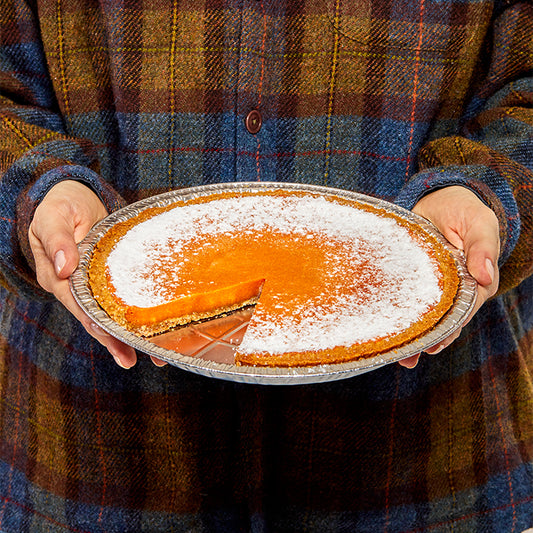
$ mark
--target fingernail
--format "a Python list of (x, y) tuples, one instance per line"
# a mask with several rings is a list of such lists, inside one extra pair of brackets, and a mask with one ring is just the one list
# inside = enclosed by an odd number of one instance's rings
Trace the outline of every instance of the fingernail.
[(490, 279), (490, 283), (492, 283), (494, 279), (494, 275), (495, 271), (494, 265), (491, 259), (489, 258), (487, 258), (485, 262), (487, 272), (488, 272)]
[(118, 366), (122, 368), (127, 370), (128, 368), (125, 366), (123, 364), (119, 358), (111, 353), (112, 356)]
[(96, 335), (103, 336), (109, 336), (109, 334), (105, 331), (98, 325), (96, 323), (92, 322), (90, 325), (91, 329)]
[(66, 263), (66, 259), (65, 254), (63, 250), (59, 250), (55, 255), (54, 260), (54, 267), (57, 275), (59, 275), (61, 272)]
[(401, 365), (406, 368), (411, 369), (415, 368), (418, 364), (421, 353), (414, 355), (407, 358), (401, 361), (400, 362)]
[(117, 365), (121, 367), (121, 368), (125, 368), (118, 356), (113, 352), (115, 352), (113, 348), (109, 347), (107, 347), (107, 349), (110, 354), (113, 358)]
[(427, 354), (433, 355), (437, 354), (442, 351), (445, 347), (445, 345), (441, 343), (441, 344), (436, 345), (429, 348), (426, 351)]

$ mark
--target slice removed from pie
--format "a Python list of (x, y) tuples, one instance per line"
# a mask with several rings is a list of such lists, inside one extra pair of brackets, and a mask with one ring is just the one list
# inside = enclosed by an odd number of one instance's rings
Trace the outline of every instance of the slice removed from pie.
[(221, 287), (213, 290), (206, 290), (181, 296), (164, 303), (150, 307), (129, 306), (126, 310), (124, 317), (131, 327), (141, 330), (161, 329), (213, 317), (256, 303), (259, 299), (265, 279), (255, 279)]

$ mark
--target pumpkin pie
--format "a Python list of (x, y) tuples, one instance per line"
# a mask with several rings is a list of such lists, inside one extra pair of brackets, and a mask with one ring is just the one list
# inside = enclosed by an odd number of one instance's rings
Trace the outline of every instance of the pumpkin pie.
[(409, 342), (432, 329), (453, 304), (459, 281), (453, 257), (442, 243), (419, 225), (380, 207), (347, 198), (286, 190), (262, 190), (258, 191), (213, 193), (164, 206), (145, 209), (132, 218), (114, 225), (99, 241), (94, 249), (88, 271), (91, 290), (99, 304), (116, 323), (138, 335), (149, 337), (194, 321), (205, 319), (253, 304), (255, 309), (243, 340), (236, 353), (236, 364), (266, 366), (305, 366), (344, 362), (390, 350)]

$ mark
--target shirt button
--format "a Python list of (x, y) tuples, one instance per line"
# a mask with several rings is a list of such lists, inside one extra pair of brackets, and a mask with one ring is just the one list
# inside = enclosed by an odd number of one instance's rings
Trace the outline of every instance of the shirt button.
[(245, 119), (245, 126), (249, 133), (253, 134), (257, 134), (261, 128), (262, 124), (262, 116), (258, 110), (253, 110), (248, 113)]

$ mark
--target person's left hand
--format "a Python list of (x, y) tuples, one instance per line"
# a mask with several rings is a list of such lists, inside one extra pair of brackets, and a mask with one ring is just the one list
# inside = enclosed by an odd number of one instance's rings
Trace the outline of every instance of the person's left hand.
[[(492, 210), (487, 206), (469, 189), (459, 186), (450, 186), (430, 193), (423, 197), (413, 208), (413, 212), (431, 221), (453, 246), (464, 251), (468, 270), (477, 283), (477, 298), (473, 309), (463, 327), (467, 324), (485, 301), (497, 292), (499, 281), (499, 274), (497, 264), (500, 249), (499, 232), (499, 224), (496, 216)], [(429, 354), (436, 354), (452, 343), (461, 334), (461, 327), (451, 335), (437, 345), (425, 350)], [(399, 364), (408, 368), (413, 368), (418, 362), (420, 354), (401, 360)]]

